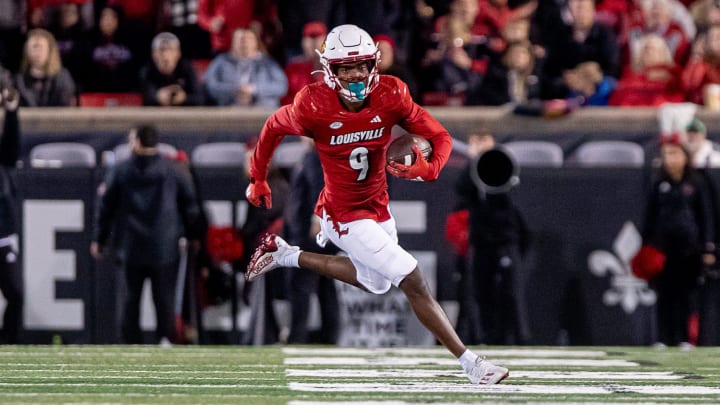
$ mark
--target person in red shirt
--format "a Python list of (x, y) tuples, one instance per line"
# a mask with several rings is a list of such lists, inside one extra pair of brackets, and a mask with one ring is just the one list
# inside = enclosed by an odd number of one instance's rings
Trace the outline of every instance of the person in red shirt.
[(680, 78), (681, 72), (679, 67), (674, 62), (669, 48), (661, 36), (654, 34), (648, 34), (639, 43), (639, 50), (633, 61), (632, 68), (625, 72), (618, 82), (615, 90), (609, 100), (609, 105), (616, 106), (656, 106), (668, 102), (683, 102), (684, 98)]
[[(448, 318), (430, 292), (414, 257), (399, 245), (395, 223), (388, 207), (389, 200), (386, 170), (393, 176), (406, 179), (432, 181), (437, 179), (451, 152), (452, 139), (446, 129), (425, 110), (413, 101), (405, 84), (399, 78), (378, 74), (377, 64), (380, 56), (375, 43), (367, 32), (354, 25), (341, 25), (330, 31), (321, 49), (321, 61), (325, 75), (324, 82), (308, 84), (296, 95), (292, 105), (283, 106), (267, 119), (251, 159), (250, 182), (245, 194), (252, 205), (270, 208), (271, 191), (266, 179), (273, 151), (287, 133), (313, 138), (324, 173), (325, 185), (319, 196), (315, 212), (321, 220), (321, 230), (317, 237), (318, 244), (324, 246), (329, 240), (349, 256), (331, 256), (303, 251), (273, 234), (267, 235), (256, 250), (246, 272), (248, 282), (278, 267), (304, 267), (375, 294), (384, 294), (394, 285), (404, 292), (417, 317), (453, 355), (457, 357), (471, 382), (478, 384), (496, 384), (508, 376), (508, 369), (494, 365), (466, 348), (455, 332)], [(409, 132), (427, 138), (434, 148), (430, 162), (423, 159), (420, 149), (415, 147), (416, 160), (412, 165), (386, 164), (386, 148), (391, 140), (391, 130), (396, 124)]]
[(322, 81), (321, 67), (318, 55), (315, 49), (319, 49), (324, 41), (327, 33), (327, 28), (324, 23), (317, 21), (313, 21), (305, 24), (303, 27), (301, 46), (303, 50), (303, 54), (291, 60), (285, 68), (285, 73), (288, 80), (288, 92), (281, 100), (281, 105), (291, 104), (295, 96), (305, 85), (313, 82)]
[(236, 29), (241, 28), (254, 28), (259, 31), (254, 0), (199, 0), (198, 7), (198, 22), (201, 27), (209, 32), (213, 51), (215, 54), (225, 52), (229, 50), (232, 42), (232, 36)]
[(688, 101), (698, 104), (708, 104), (706, 98), (709, 89), (715, 84), (720, 84), (720, 25), (715, 25), (710, 27), (706, 33), (699, 37), (693, 49), (693, 53), (682, 74), (682, 84)]
[(627, 63), (631, 63), (636, 53), (640, 51), (639, 44), (645, 36), (653, 34), (661, 36), (669, 48), (674, 61), (679, 66), (684, 66), (687, 62), (690, 50), (690, 42), (685, 32), (680, 24), (673, 20), (672, 9), (672, 3), (668, 0), (649, 0), (645, 5), (643, 12), (644, 20), (635, 22), (628, 30), (627, 43), (624, 50), (624, 57), (626, 64), (622, 67), (627, 68)]

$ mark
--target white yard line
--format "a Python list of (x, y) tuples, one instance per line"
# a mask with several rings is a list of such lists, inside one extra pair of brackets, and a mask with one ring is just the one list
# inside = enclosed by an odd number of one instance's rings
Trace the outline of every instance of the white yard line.
[[(156, 383), (121, 383), (117, 384), (109, 383), (87, 383), (65, 382), (67, 383), (58, 384), (57, 387), (112, 387), (135, 388), (156, 388), (163, 389), (172, 388), (195, 389), (211, 389), (215, 388), (220, 389), (249, 389), (247, 388), (258, 389), (264, 388), (271, 389), (277, 389), (279, 385), (248, 385), (244, 383), (232, 384), (178, 384)], [(0, 382), (0, 387), (48, 387), (48, 383), (16, 382)], [(93, 395), (92, 391), (84, 394)]]
[[(288, 369), (285, 374), (289, 377), (338, 378), (433, 378), (450, 376), (457, 377), (465, 377), (464, 373), (460, 370), (416, 369), (368, 369), (364, 370), (360, 369)], [(601, 372), (579, 371), (575, 372), (510, 370), (513, 381), (519, 378), (540, 379), (586, 380), (676, 380), (683, 379), (684, 375), (678, 375), (671, 372)]]
[[(289, 405), (469, 405), (466, 403), (449, 403), (434, 402), (428, 403), (397, 401), (344, 401), (340, 402), (334, 401), (291, 401), (286, 404)], [(632, 402), (632, 405), (671, 405), (671, 403), (643, 402)], [(522, 402), (527, 405), (558, 405), (558, 402)], [(587, 405), (589, 402), (562, 402), (563, 405)], [(592, 405), (618, 405), (617, 402), (592, 402)]]
[[(382, 357), (374, 358), (352, 357), (289, 357), (284, 359), (284, 365), (356, 365), (394, 366), (438, 365), (447, 366), (456, 366), (460, 363), (451, 357), (438, 358), (428, 357)], [(571, 359), (544, 358), (540, 359), (501, 359), (494, 362), (500, 365), (507, 366), (560, 366), (575, 367), (579, 366), (584, 367), (636, 367), (640, 364), (621, 359), (605, 359), (601, 360), (583, 359)]]
[[(311, 348), (285, 347), (282, 350), (285, 355), (297, 356), (381, 356), (400, 355), (407, 356), (430, 355), (447, 355), (448, 351), (443, 348), (378, 348), (374, 349), (352, 348)], [(550, 349), (483, 349), (481, 348), (476, 350), (477, 353), (489, 357), (567, 357), (607, 357), (606, 351)]]
[(601, 386), (532, 385), (519, 385), (503, 384), (488, 386), (481, 386), (464, 383), (433, 383), (429, 382), (407, 383), (315, 383), (307, 383), (289, 382), (289, 388), (294, 391), (314, 392), (393, 393), (458, 393), (519, 394), (590, 395), (623, 393), (624, 394), (633, 393), (649, 395), (720, 395), (720, 388), (716, 387), (692, 386), (644, 386), (622, 385), (616, 384)]

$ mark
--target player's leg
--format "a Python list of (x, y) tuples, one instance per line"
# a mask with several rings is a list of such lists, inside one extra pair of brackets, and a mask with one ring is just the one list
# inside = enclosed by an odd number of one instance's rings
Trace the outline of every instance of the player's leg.
[(418, 268), (416, 268), (399, 284), (399, 288), (403, 291), (412, 307), (413, 311), (424, 326), (456, 357), (460, 357), (465, 352), (466, 348), (459, 338), (444, 311), (431, 294), (423, 277)]
[(510, 374), (507, 368), (498, 366), (480, 357), (472, 351), (467, 349), (458, 336), (444, 311), (431, 294), (420, 270), (416, 268), (403, 279), (398, 286), (405, 294), (418, 318), (450, 352), (458, 358), (466, 374), (473, 384), (498, 384)]
[(313, 270), (320, 274), (346, 283), (365, 290), (365, 287), (357, 281), (356, 270), (349, 257), (321, 254), (303, 251), (300, 255), (298, 262), (301, 267)]
[(309, 269), (328, 277), (333, 278), (357, 287), (365, 289), (357, 280), (355, 267), (349, 258), (341, 256), (329, 255), (302, 251), (296, 246), (291, 246), (280, 237), (273, 234), (269, 234), (264, 237), (254, 253), (251, 259), (246, 272), (246, 278), (249, 282), (261, 275), (279, 267), (301, 267)]

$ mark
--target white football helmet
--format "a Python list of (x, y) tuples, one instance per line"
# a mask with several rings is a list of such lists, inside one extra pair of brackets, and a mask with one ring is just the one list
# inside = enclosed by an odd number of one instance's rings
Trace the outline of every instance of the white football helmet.
[[(380, 52), (368, 33), (355, 25), (348, 24), (335, 27), (328, 33), (322, 48), (319, 52), (321, 62), (325, 76), (324, 81), (331, 88), (336, 90), (342, 97), (351, 102), (363, 101), (379, 83), (377, 66), (380, 59)], [(337, 66), (341, 64), (358, 62), (359, 61), (368, 61), (370, 74), (364, 82), (351, 83), (349, 88), (343, 87), (336, 75)]]

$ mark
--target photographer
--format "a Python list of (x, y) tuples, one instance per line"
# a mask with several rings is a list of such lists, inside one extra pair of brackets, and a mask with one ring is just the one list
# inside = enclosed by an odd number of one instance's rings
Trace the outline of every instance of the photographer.
[(455, 188), (458, 198), (458, 209), (467, 209), (469, 214), (469, 265), (461, 276), (462, 293), (461, 308), (472, 334), (476, 334), (478, 328), (482, 330), (482, 336), (474, 336), (473, 343), (496, 345), (514, 344), (518, 345), (527, 344), (531, 339), (527, 317), (528, 311), (524, 296), (522, 258), (528, 246), (529, 235), (524, 216), (513, 202), (509, 191), (489, 192), (486, 187), (473, 180), (471, 173), (476, 158), (495, 147), (494, 135), (482, 132), (468, 135), (468, 145), (471, 162), (455, 182)]

